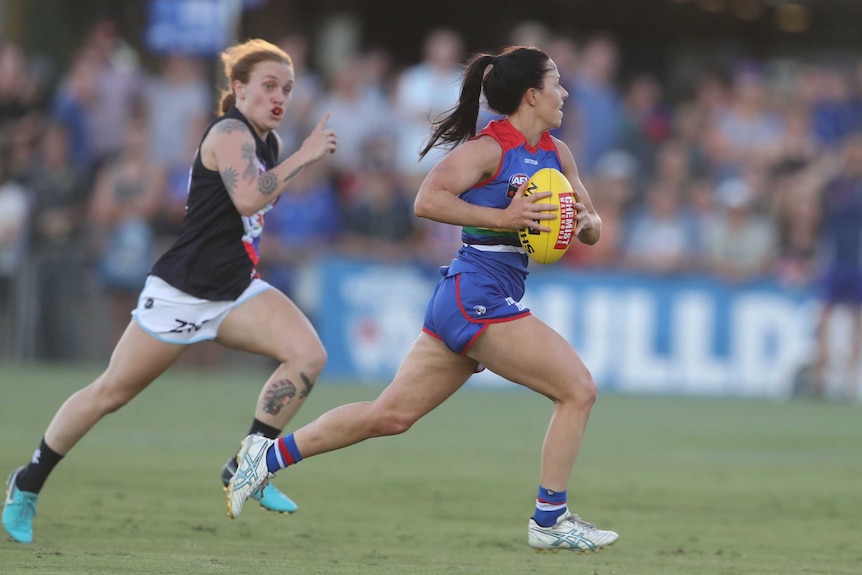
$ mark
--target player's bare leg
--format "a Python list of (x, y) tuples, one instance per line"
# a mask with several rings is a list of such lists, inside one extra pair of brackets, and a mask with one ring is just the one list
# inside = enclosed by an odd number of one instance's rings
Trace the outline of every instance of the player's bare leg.
[[(309, 320), (290, 299), (276, 289), (268, 289), (237, 306), (225, 319), (219, 329), (217, 341), (227, 347), (274, 358), (280, 363), (261, 389), (255, 408), (255, 415), (250, 433), (272, 438), (277, 437), (297, 412), (311, 392), (327, 360), (326, 352)], [(299, 508), (296, 504), (272, 485), (268, 485), (254, 497), (265, 510), (291, 514)], [(231, 459), (223, 466), (221, 478), (226, 488), (237, 469), (237, 460)]]
[(563, 549), (578, 553), (599, 551), (618, 541), (618, 533), (599, 529), (569, 511), (566, 493), (571, 474), (583, 437), (591, 409), (596, 399), (597, 391), (592, 376), (576, 352), (563, 337), (533, 315), (510, 322), (496, 323), (489, 326), (468, 354), (502, 377), (519, 383), (549, 398), (553, 403), (553, 412), (543, 443), (536, 512), (529, 522), (528, 544), (538, 551), (555, 551)]
[(7, 482), (7, 494), (3, 512), (3, 525), (12, 541), (28, 543), (33, 541), (32, 524), (39, 493), (47, 478), (55, 466), (101, 418), (125, 405), (167, 369), (182, 354), (186, 347), (162, 342), (145, 333), (133, 319), (117, 343), (107, 368), (97, 379), (68, 398), (60, 408), (48, 426), (37, 454), (27, 466), (13, 471)]

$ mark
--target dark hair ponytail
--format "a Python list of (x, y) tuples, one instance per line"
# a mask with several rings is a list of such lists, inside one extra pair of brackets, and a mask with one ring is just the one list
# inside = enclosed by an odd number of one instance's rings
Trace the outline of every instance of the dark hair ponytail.
[(448, 115), (440, 121), (434, 123), (431, 137), (420, 153), (420, 159), (439, 143), (443, 145), (454, 145), (475, 135), (480, 105), (483, 78), (487, 67), (493, 63), (494, 56), (487, 54), (478, 54), (468, 64), (462, 80), (462, 86), (457, 106), (451, 109)]
[[(551, 69), (549, 55), (535, 48), (515, 46), (504, 49), (497, 55), (479, 54), (473, 57), (468, 64), (464, 75), (458, 104), (441, 120), (433, 123), (431, 137), (420, 153), (420, 160), (435, 146), (453, 146), (475, 136), (480, 104), (480, 97), (483, 91), (492, 110), (504, 115), (510, 115), (518, 110), (524, 93), (530, 88), (541, 89), (544, 75)], [(492, 68), (485, 74), (489, 64)]]

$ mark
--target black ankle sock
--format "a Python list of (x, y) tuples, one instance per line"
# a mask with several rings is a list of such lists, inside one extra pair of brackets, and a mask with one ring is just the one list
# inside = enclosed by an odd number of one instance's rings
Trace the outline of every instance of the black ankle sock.
[(261, 435), (269, 439), (274, 439), (279, 436), (282, 430), (275, 428), (264, 423), (255, 418), (248, 433), (250, 435)]
[(34, 493), (39, 493), (48, 477), (54, 468), (64, 456), (49, 448), (43, 437), (39, 447), (34, 453), (32, 460), (16, 478), (16, 486), (22, 491)]
[[(248, 435), (261, 435), (270, 439), (274, 439), (280, 436), (281, 430), (264, 423), (255, 418), (249, 430)], [(234, 456), (229, 459), (226, 466), (235, 468), (235, 461), (236, 453)]]

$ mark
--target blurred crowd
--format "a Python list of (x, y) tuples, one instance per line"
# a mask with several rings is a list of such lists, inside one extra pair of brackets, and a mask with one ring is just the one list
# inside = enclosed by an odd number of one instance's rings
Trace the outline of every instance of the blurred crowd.
[[(837, 182), (862, 183), (862, 61), (784, 61), (779, 69), (770, 61), (738, 61), (725, 69), (703, 70), (682, 90), (672, 95), (656, 70), (626, 71), (620, 46), (607, 34), (574, 39), (524, 27), (508, 42), (535, 45), (552, 55), (569, 95), (557, 134), (574, 150), (582, 177), (604, 222), (603, 239), (594, 247), (574, 246), (560, 267), (626, 269), (653, 274), (706, 274), (734, 283), (770, 278), (790, 287), (808, 286), (816, 278), (828, 206), (826, 191)], [(29, 338), (38, 357), (70, 360), (78, 353), (69, 323), (81, 321), (81, 294), (96, 287), (111, 310), (105, 336), (112, 341), (125, 324), (149, 266), (174, 237), (183, 216), (189, 166), (201, 135), (216, 110), (215, 60), (175, 54), (159, 55), (151, 69), (111, 22), (100, 22), (82, 41), (68, 66), (51, 79), (19, 45), (0, 43), (0, 323), (18, 327), (5, 344)], [(298, 81), (280, 131), (287, 154), (292, 153), (326, 111), (339, 139), (338, 153), (300, 172), (293, 188), (268, 215), (262, 254), (263, 277), (292, 295), (305, 264), (327, 254), (412, 263), (433, 270), (450, 259), (459, 243), (459, 229), (416, 219), (412, 212), (413, 193), (443, 152), (433, 152), (419, 163), (418, 154), (433, 120), (456, 103), (465, 55), (464, 39), (454, 30), (438, 29), (426, 34), (421, 61), (395, 67), (393, 55), (380, 48), (359, 52), (324, 75), (311, 66), (309, 38), (297, 34), (275, 39), (293, 58)], [(494, 116), (485, 109), (479, 127)]]

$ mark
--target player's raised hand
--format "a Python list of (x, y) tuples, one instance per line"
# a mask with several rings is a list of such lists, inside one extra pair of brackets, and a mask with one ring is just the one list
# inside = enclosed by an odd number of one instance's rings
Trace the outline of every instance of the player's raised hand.
[(331, 115), (327, 112), (323, 116), (309, 136), (304, 141), (300, 150), (308, 153), (312, 161), (318, 160), (327, 153), (334, 153), (337, 147), (337, 139), (335, 131), (330, 128), (326, 128), (326, 124)]

